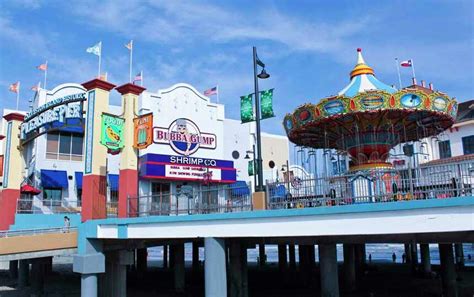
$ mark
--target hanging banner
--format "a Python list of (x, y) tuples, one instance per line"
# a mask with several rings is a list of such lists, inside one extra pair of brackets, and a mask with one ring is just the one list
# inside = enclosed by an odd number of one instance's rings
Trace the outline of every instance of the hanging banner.
[(273, 110), (273, 90), (275, 89), (271, 89), (260, 92), (261, 114), (261, 119), (265, 119), (275, 117)]
[(255, 120), (252, 101), (252, 94), (250, 94), (245, 96), (241, 96), (241, 111), (240, 109), (241, 115), (241, 122), (244, 123), (250, 122)]
[(251, 159), (248, 163), (248, 174), (249, 176), (253, 176), (255, 174), (254, 167), (254, 161), (252, 160)]
[(153, 143), (153, 113), (142, 115), (134, 119), (134, 138), (133, 147), (137, 149), (144, 149)]
[(110, 152), (115, 152), (119, 150), (124, 147), (123, 134), (124, 124), (125, 120), (124, 119), (114, 115), (103, 113), (102, 115), (101, 136), (100, 143), (108, 148)]

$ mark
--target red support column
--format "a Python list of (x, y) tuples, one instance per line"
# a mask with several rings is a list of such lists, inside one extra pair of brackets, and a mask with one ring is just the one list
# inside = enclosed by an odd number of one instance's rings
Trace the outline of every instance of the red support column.
[(133, 147), (134, 141), (134, 118), (137, 114), (138, 110), (137, 106), (138, 96), (146, 89), (140, 86), (128, 83), (116, 88), (116, 89), (122, 96), (122, 100), (123, 116), (125, 120), (124, 135), (124, 147), (121, 152), (120, 159), (119, 195), (118, 212), (118, 217), (122, 218), (130, 216), (133, 217), (137, 215), (138, 210), (137, 199), (129, 199), (129, 197), (136, 197), (138, 193), (138, 151)]
[(4, 154), (3, 175), (2, 186), (0, 194), (0, 230), (9, 230), (10, 225), (14, 224), (16, 211), (17, 202), (20, 197), (20, 187), (23, 179), (24, 167), (25, 162), (24, 162), (22, 153), (20, 150), (20, 141), (19, 136), (21, 123), (24, 121), (24, 115), (17, 113), (11, 113), (4, 116), (6, 122), (6, 136), (3, 148)]
[(84, 146), (85, 167), (84, 170), (81, 218), (83, 222), (92, 219), (106, 218), (106, 207), (107, 189), (106, 176), (107, 148), (100, 144), (101, 120), (101, 114), (108, 111), (109, 103), (109, 92), (116, 86), (108, 82), (98, 79), (94, 79), (82, 85), (88, 90), (87, 99), (87, 105), (85, 129)]

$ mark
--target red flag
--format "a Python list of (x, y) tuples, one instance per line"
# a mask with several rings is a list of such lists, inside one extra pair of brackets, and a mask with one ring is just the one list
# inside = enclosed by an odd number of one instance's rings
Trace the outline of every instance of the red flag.
[(20, 92), (19, 91), (20, 86), (20, 82), (19, 81), (15, 83), (14, 83), (9, 86), (9, 91), (16, 93)]
[(36, 67), (38, 70), (45, 71), (47, 70), (47, 62), (42, 64), (41, 64)]
[(38, 84), (32, 87), (31, 88), (32, 91), (38, 92), (40, 87), (40, 83), (38, 83)]

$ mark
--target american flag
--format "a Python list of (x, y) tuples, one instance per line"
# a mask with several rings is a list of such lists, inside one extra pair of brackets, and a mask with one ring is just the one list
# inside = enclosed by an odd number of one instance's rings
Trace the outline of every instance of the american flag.
[(18, 93), (20, 88), (20, 83), (19, 81), (15, 83), (14, 83), (9, 86), (9, 91), (16, 93)]
[(41, 64), (36, 67), (38, 70), (45, 71), (47, 70), (47, 62), (42, 64)]
[(133, 82), (140, 81), (142, 81), (142, 72), (140, 71), (141, 72), (137, 73), (133, 80)]
[(204, 95), (206, 96), (217, 95), (218, 91), (217, 85), (216, 87), (214, 87), (210, 89), (204, 91)]

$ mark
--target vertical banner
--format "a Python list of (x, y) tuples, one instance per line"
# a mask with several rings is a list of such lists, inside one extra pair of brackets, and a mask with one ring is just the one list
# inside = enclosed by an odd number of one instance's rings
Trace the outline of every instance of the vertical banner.
[(134, 138), (133, 147), (137, 149), (144, 149), (151, 145), (153, 141), (153, 137), (152, 133), (153, 129), (153, 113), (142, 115), (134, 119)]
[(108, 148), (110, 152), (115, 153), (119, 150), (124, 147), (123, 134), (124, 123), (125, 121), (124, 119), (114, 115), (103, 113), (102, 115), (101, 136), (100, 143)]
[(274, 117), (273, 104), (273, 90), (275, 89), (271, 89), (260, 92), (261, 114), (261, 119), (265, 119)]
[(249, 162), (248, 160), (248, 174), (249, 176), (253, 176), (255, 174), (254, 165), (254, 160), (250, 160)]
[(240, 109), (241, 115), (241, 122), (244, 123), (250, 122), (255, 120), (252, 101), (252, 94), (250, 94), (245, 96), (241, 96), (241, 111)]

